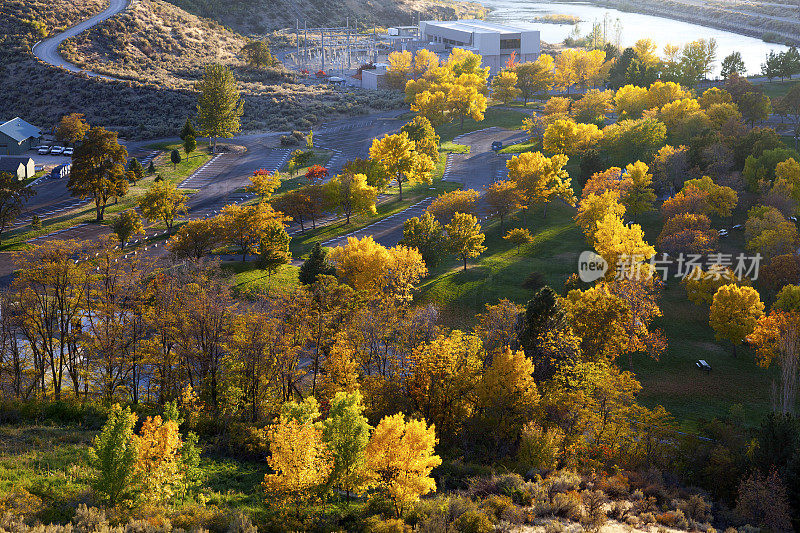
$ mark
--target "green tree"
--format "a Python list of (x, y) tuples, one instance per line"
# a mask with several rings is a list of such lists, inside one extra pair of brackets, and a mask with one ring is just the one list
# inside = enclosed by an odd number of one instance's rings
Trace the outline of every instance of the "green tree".
[(188, 136), (197, 137), (197, 133), (191, 120), (188, 116), (182, 128), (180, 135), (179, 135), (181, 140), (185, 140)]
[(486, 248), (483, 244), (485, 236), (481, 231), (481, 227), (475, 216), (463, 213), (456, 213), (450, 223), (445, 226), (448, 246), (452, 252), (459, 256), (463, 262), (463, 270), (466, 270), (467, 259), (479, 256)]
[(196, 138), (192, 135), (188, 135), (183, 142), (183, 149), (188, 159), (189, 155), (196, 150), (197, 146)]
[(138, 456), (133, 433), (137, 417), (128, 408), (122, 409), (118, 404), (114, 404), (109, 413), (108, 418), (99, 435), (95, 437), (91, 451), (91, 458), (94, 466), (98, 471), (98, 476), (94, 484), (94, 489), (112, 506), (131, 496), (135, 485), (135, 476), (136, 464)]
[(244, 102), (241, 98), (237, 82), (232, 72), (228, 67), (218, 64), (211, 64), (206, 67), (204, 77), (195, 85), (198, 92), (197, 118), (201, 134), (212, 139), (212, 153), (216, 153), (216, 138), (231, 138), (240, 128), (240, 118), (243, 113)]
[(25, 201), (35, 195), (33, 190), (22, 181), (18, 179), (16, 175), (8, 172), (0, 172), (0, 237), (7, 228), (19, 215), (22, 211)]
[(182, 157), (177, 149), (173, 149), (170, 155), (170, 159), (173, 164), (174, 168), (176, 168), (178, 164), (182, 161)]
[(176, 189), (175, 185), (170, 182), (161, 181), (152, 185), (139, 201), (139, 206), (145, 218), (151, 221), (160, 220), (165, 223), (169, 232), (171, 232), (176, 218), (187, 213), (186, 202), (186, 194)]
[(132, 208), (119, 214), (114, 220), (112, 226), (112, 230), (117, 236), (121, 246), (122, 250), (132, 235), (145, 233), (141, 218)]
[(742, 113), (743, 118), (752, 126), (758, 121), (766, 120), (772, 111), (772, 107), (770, 98), (760, 92), (754, 91), (748, 91), (740, 97), (737, 102), (739, 108)]
[(734, 73), (741, 76), (746, 73), (746, 68), (740, 52), (736, 51), (725, 57), (721, 63), (721, 77), (727, 80)]
[(446, 246), (443, 227), (439, 222), (431, 213), (426, 211), (421, 217), (413, 217), (404, 221), (403, 238), (399, 243), (405, 246), (417, 249), (422, 256), (429, 270), (437, 265), (440, 261)]
[(116, 132), (112, 132), (100, 127), (92, 127), (86, 135), (83, 142), (77, 147), (73, 156), (73, 161), (67, 186), (73, 195), (83, 198), (91, 198), (95, 201), (96, 217), (97, 222), (103, 221), (105, 209), (110, 199), (120, 197), (127, 193), (128, 183), (125, 167), (127, 160), (127, 150), (119, 144)]
[(134, 186), (137, 182), (144, 178), (144, 169), (138, 159), (134, 157), (129, 161), (127, 166), (128, 176), (133, 178), (131, 181)]
[(316, 282), (319, 276), (326, 275), (334, 275), (335, 270), (329, 262), (327, 258), (327, 250), (322, 248), (319, 242), (316, 242), (308, 258), (301, 266), (298, 277), (301, 284), (311, 285)]
[(772, 49), (765, 58), (765, 62), (761, 66), (761, 71), (763, 76), (767, 77), (770, 82), (775, 78), (781, 76), (781, 57)]
[(291, 260), (291, 253), (289, 249), (291, 238), (286, 231), (283, 223), (277, 219), (273, 219), (265, 225), (261, 239), (257, 250), (259, 267), (267, 270), (269, 276), (275, 273), (281, 265), (288, 264)]
[(340, 490), (344, 490), (349, 498), (351, 492), (361, 493), (367, 481), (367, 472), (365, 468), (365, 449), (369, 441), (371, 428), (367, 420), (363, 415), (364, 407), (360, 392), (356, 391), (352, 393), (338, 392), (331, 401), (327, 419), (323, 423), (322, 439), (333, 455), (333, 468), (329, 480), (329, 484), (335, 484)]
[(247, 58), (247, 62), (252, 66), (261, 68), (268, 67), (272, 67), (276, 65), (277, 61), (272, 54), (268, 46), (268, 44), (262, 41), (252, 41), (244, 46), (241, 50), (242, 54)]

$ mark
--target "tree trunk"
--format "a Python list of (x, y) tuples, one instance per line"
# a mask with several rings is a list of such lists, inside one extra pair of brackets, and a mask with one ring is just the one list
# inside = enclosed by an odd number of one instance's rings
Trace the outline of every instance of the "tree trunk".
[(402, 195), (402, 178), (400, 173), (397, 174), (397, 179), (399, 190), (399, 199), (401, 202), (403, 198)]
[(736, 342), (732, 342), (732, 349), (733, 347), (732, 355), (735, 359), (737, 356), (737, 344)]
[(467, 259), (465, 254), (463, 257), (462, 255), (463, 263), (463, 271), (466, 271), (467, 265)]

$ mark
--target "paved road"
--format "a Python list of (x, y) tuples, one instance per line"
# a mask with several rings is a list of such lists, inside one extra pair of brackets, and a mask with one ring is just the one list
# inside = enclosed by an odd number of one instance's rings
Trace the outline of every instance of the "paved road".
[(110, 0), (110, 5), (105, 11), (68, 29), (63, 32), (39, 42), (34, 46), (32, 51), (35, 56), (44, 62), (56, 67), (60, 67), (68, 70), (72, 72), (85, 72), (90, 76), (113, 80), (117, 79), (83, 70), (75, 65), (66, 61), (59, 53), (58, 49), (62, 42), (73, 37), (123, 11), (129, 6), (131, 0)]

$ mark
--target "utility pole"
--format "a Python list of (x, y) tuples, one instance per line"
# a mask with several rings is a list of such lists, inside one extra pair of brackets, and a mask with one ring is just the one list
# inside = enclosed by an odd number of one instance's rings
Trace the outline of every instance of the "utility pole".
[(321, 29), (320, 32), (321, 37), (320, 52), (321, 62), (321, 66), (320, 70), (324, 73), (325, 67), (325, 44), (324, 35), (325, 37), (324, 29)]
[(309, 55), (308, 38), (307, 21), (304, 21), (304, 54), (305, 58), (304, 65), (304, 69), (308, 69)]
[(299, 71), (300, 69), (300, 42), (299, 23), (299, 19), (296, 19), (296, 30), (295, 34), (296, 40), (296, 54), (295, 61)]

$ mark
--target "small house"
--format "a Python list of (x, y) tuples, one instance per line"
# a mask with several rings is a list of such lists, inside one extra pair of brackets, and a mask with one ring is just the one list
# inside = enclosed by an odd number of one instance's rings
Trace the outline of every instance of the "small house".
[(15, 174), (19, 180), (24, 180), (32, 177), (36, 174), (34, 161), (31, 157), (17, 156), (9, 156), (7, 157), (0, 157), (0, 172)]
[(0, 156), (17, 156), (22, 154), (27, 151), (32, 149), (41, 141), (42, 133), (40, 129), (17, 117), (4, 123), (0, 124)]

